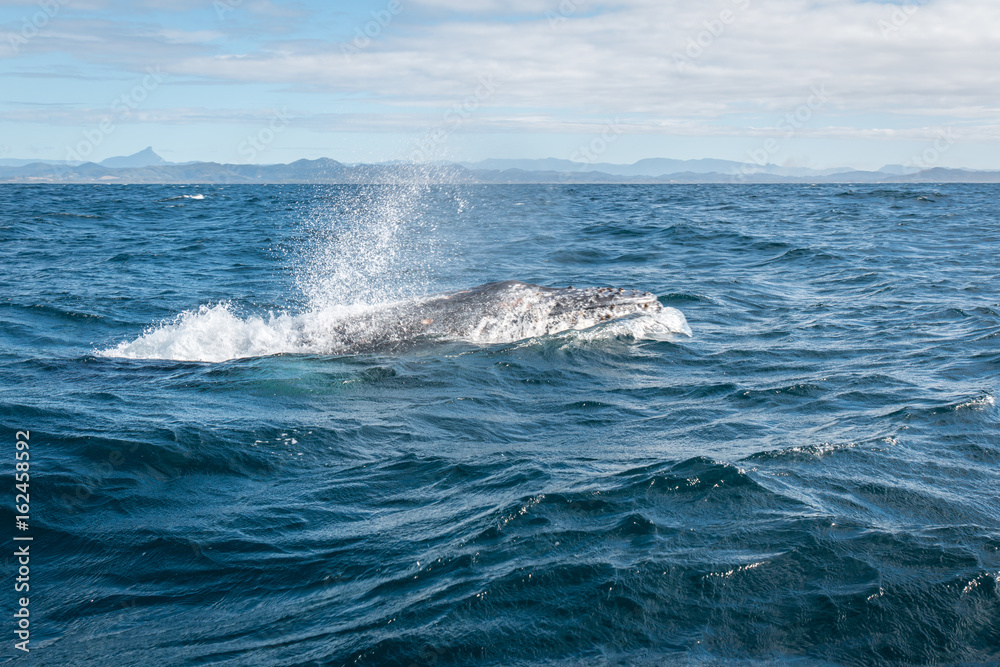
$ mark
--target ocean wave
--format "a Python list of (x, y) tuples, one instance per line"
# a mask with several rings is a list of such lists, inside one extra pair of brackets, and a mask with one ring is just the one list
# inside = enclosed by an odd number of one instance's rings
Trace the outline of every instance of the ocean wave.
[(954, 406), (954, 410), (972, 409), (979, 410), (985, 410), (994, 407), (996, 404), (996, 398), (991, 394), (985, 394), (976, 398), (959, 404)]

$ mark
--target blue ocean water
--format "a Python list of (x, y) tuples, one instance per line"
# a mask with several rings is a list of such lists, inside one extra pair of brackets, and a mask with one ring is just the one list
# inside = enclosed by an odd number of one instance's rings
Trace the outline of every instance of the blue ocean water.
[[(1000, 662), (1000, 217), (996, 185), (762, 186), (7, 186), (0, 190), (0, 408), (8, 484), (13, 487), (15, 431), (31, 431), (31, 654), (14, 650), (15, 564), (5, 555), (4, 661), (43, 665), (324, 665), (995, 664)], [(651, 334), (634, 319), (517, 341), (427, 341), (397, 350), (346, 354), (301, 345), (302, 326), (320, 327), (358, 308), (510, 278), (548, 286), (611, 286), (647, 290), (686, 316), (692, 332)], [(8, 545), (15, 532), (14, 490), (0, 511)]]

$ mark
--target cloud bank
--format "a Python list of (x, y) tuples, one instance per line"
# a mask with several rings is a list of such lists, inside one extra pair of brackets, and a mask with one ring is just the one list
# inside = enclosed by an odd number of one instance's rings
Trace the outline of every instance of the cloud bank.
[[(1000, 45), (992, 34), (1000, 23), (1000, 4), (987, 0), (932, 0), (897, 3), (848, 0), (614, 0), (602, 3), (585, 0), (391, 0), (351, 4), (337, 11), (313, 3), (291, 4), (245, 0), (128, 4), (92, 1), (64, 5), (25, 45), (0, 38), (0, 61), (10, 75), (46, 71), (40, 64), (62, 59), (78, 70), (123, 78), (155, 66), (182, 86), (166, 86), (155, 106), (134, 117), (164, 123), (250, 122), (280, 94), (303, 129), (349, 132), (410, 132), (434, 125), (488, 82), (492, 90), (463, 121), (462, 132), (586, 134), (613, 120), (627, 134), (667, 136), (779, 136), (792, 127), (797, 137), (875, 141), (923, 139), (948, 126), (964, 141), (999, 140)], [(223, 86), (232, 91), (229, 104), (199, 106), (198, 86)], [(65, 124), (67, 109), (30, 110), (36, 120)], [(4, 15), (30, 17), (40, 5), (16, 2)], [(802, 121), (781, 121), (795, 116), (819, 92), (823, 102)], [(68, 100), (82, 116), (99, 114), (104, 105)], [(2, 113), (8, 121), (24, 121), (27, 107), (8, 106)], [(23, 23), (15, 19), (2, 28), (15, 35)]]

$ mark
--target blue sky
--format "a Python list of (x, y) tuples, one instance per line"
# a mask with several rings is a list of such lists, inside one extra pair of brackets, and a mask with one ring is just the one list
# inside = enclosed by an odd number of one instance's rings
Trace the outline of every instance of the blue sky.
[(1000, 45), (992, 34), (1000, 23), (1000, 4), (993, 0), (928, 0), (896, 2), (845, 0), (387, 0), (336, 2), (256, 0), (36, 0), (0, 3), (0, 158), (101, 159), (152, 147), (168, 160), (275, 163), (325, 156), (346, 162), (546, 157), (626, 163), (649, 157), (717, 158), (801, 166), (878, 168), (886, 163), (1000, 169)]

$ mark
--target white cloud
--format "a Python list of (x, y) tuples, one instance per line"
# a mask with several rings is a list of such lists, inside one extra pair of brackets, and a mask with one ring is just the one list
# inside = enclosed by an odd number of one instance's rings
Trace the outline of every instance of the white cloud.
[(224, 38), (225, 34), (219, 31), (201, 30), (189, 31), (163, 28), (155, 32), (154, 36), (161, 38), (164, 42), (175, 44), (198, 44)]
[[(174, 72), (233, 81), (295, 84), (321, 91), (368, 94), (388, 104), (447, 106), (469, 94), (481, 76), (492, 76), (499, 88), (488, 104), (529, 114), (541, 110), (568, 123), (600, 115), (637, 115), (651, 122), (664, 119), (726, 119), (750, 112), (774, 112), (794, 108), (810, 95), (810, 86), (824, 83), (831, 96), (824, 113), (956, 114), (980, 119), (995, 113), (1000, 103), (1000, 47), (991, 33), (1000, 22), (1000, 4), (989, 0), (937, 0), (898, 20), (899, 6), (846, 0), (718, 0), (706, 3), (640, 0), (619, 3), (614, 10), (591, 15), (580, 5), (555, 24), (545, 14), (560, 3), (529, 0), (504, 5), (507, 12), (537, 11), (536, 20), (502, 21), (467, 11), (458, 19), (421, 24), (416, 14), (421, 8), (452, 9), (453, 0), (423, 0), (405, 9), (395, 25), (345, 57), (342, 44), (282, 42), (277, 49), (234, 55), (196, 55), (169, 66)], [(478, 3), (483, 12), (498, 10), (498, 2)]]

